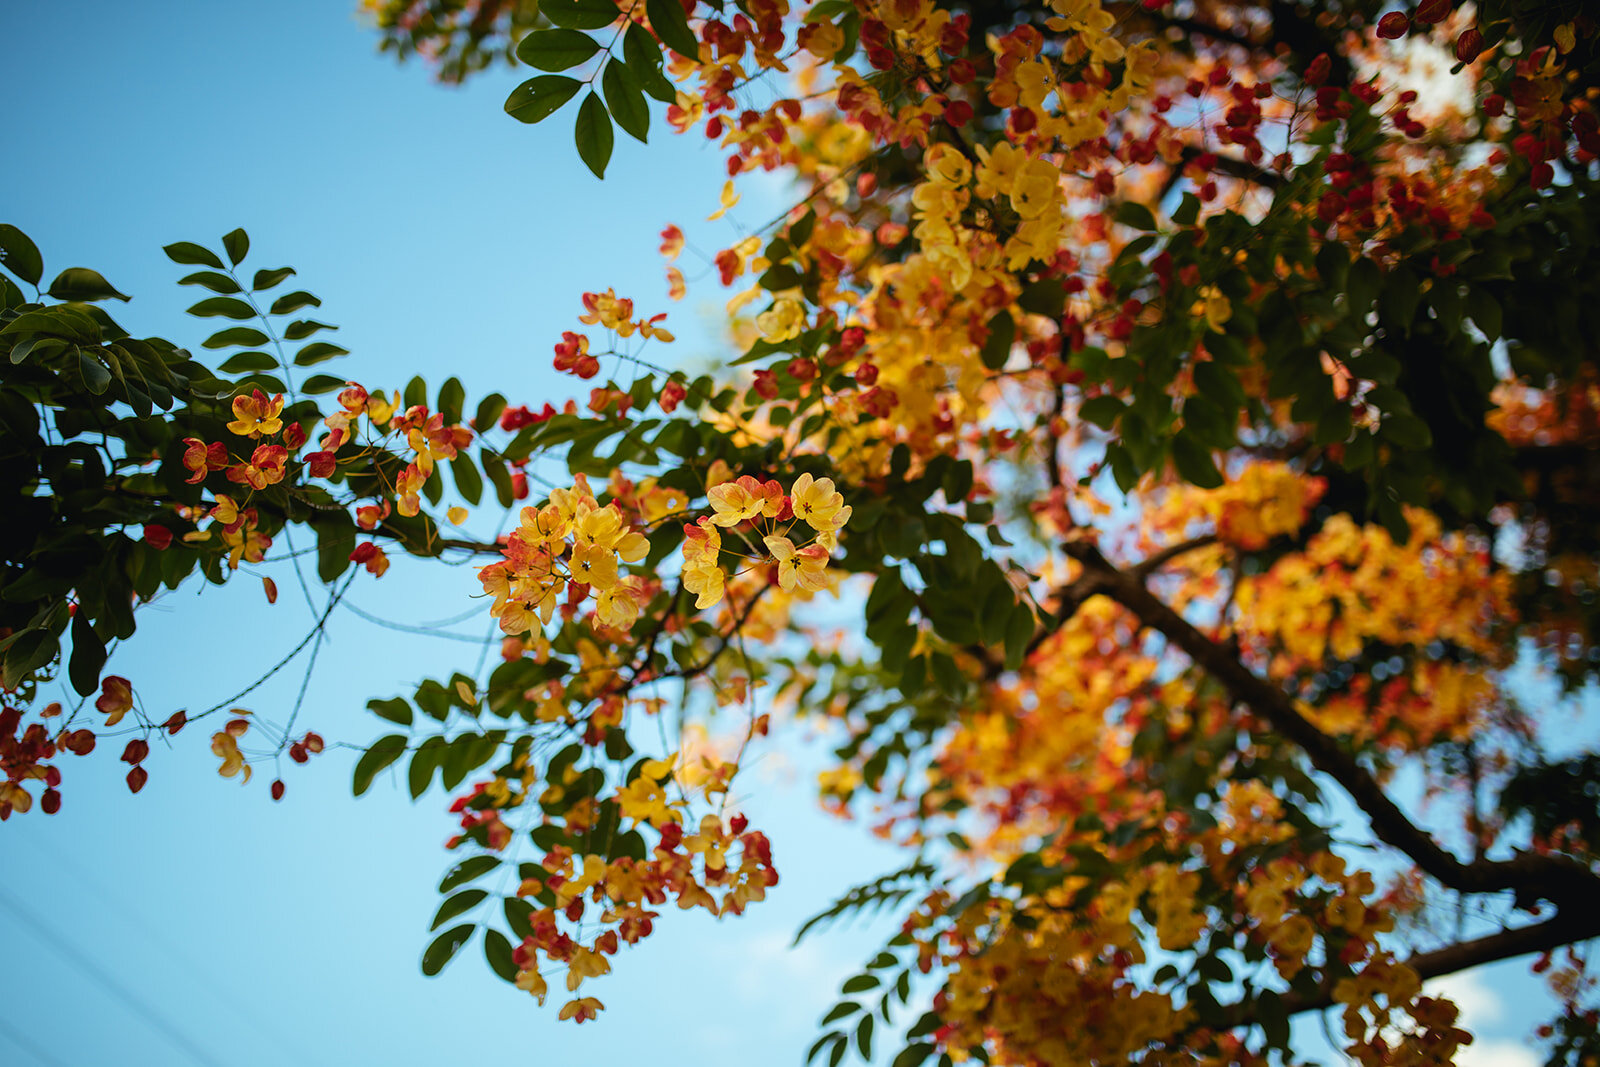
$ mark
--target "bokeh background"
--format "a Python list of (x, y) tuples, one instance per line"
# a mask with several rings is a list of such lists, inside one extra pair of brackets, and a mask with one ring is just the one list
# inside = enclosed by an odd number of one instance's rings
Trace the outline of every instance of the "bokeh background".
[[(614, 975), (584, 986), (608, 1005), (599, 1021), (576, 1028), (491, 976), (474, 943), (436, 980), (418, 972), (454, 822), (438, 787), (414, 803), (393, 771), (358, 801), (349, 795), (355, 748), (386, 732), (363, 704), (476, 664), (488, 617), (431, 628), (474, 607), (472, 570), (400, 559), (382, 581), (360, 575), (349, 600), (364, 613), (424, 632), (403, 632), (336, 610), (298, 721), (336, 745), (306, 768), (283, 762), (284, 801), (269, 801), (270, 764), (247, 787), (216, 777), (207, 724), (179, 735), (148, 759), (149, 785), (129, 797), (115, 739), (66, 764), (62, 812), (13, 817), (0, 834), (0, 1065), (408, 1065), (490, 1061), (679, 1065), (799, 1064), (840, 981), (873, 954), (892, 923), (846, 925), (789, 949), (794, 929), (845, 889), (905, 861), (863, 828), (822, 814), (809, 787), (826, 748), (788, 740), (761, 753), (742, 779), (744, 811), (773, 838), (782, 884), (740, 920), (667, 913), (648, 942), (617, 957)], [(216, 323), (182, 313), (202, 296), (159, 251), (176, 239), (210, 244), (238, 225), (253, 238), (248, 268), (292, 265), (352, 356), (321, 369), (392, 390), (421, 373), (431, 387), (456, 374), (474, 399), (492, 390), (535, 406), (577, 394), (580, 383), (551, 371), (551, 346), (579, 315), (581, 292), (613, 286), (646, 313), (669, 309), (676, 365), (695, 369), (725, 357), (719, 289), (703, 255), (772, 220), (789, 205), (780, 181), (752, 177), (728, 220), (708, 224), (724, 174), (715, 145), (656, 126), (649, 148), (620, 136), (606, 181), (596, 182), (572, 151), (570, 111), (528, 128), (501, 112), (518, 72), (497, 68), (456, 89), (376, 51), (377, 35), (340, 0), (280, 0), (274, 3), (14, 1), (1, 5), (0, 219), (17, 225), (43, 249), (48, 277), (68, 266), (92, 266), (135, 300), (110, 310), (136, 336), (158, 334), (195, 349)], [(140, 631), (107, 668), (131, 678), (153, 719), (222, 702), (302, 640), (326, 596), (315, 586), (303, 597), (289, 563), (277, 564), (277, 605), (248, 577), (221, 589), (193, 583), (141, 610)], [(1449, 982), (1483, 1036), (1466, 1062), (1520, 1067), (1538, 1062), (1523, 1043), (1539, 999), (1515, 962)], [(670, 222), (688, 232), (689, 299), (669, 305), (656, 234)], [(239, 704), (281, 724), (304, 678), (304, 656)]]

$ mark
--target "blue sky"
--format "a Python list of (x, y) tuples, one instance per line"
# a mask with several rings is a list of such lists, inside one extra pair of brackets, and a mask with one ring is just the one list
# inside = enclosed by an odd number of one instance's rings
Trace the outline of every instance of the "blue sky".
[[(57, 2), (0, 7), (0, 31), (13, 53), (0, 71), (0, 99), (7, 101), (0, 213), (40, 244), (48, 270), (93, 266), (136, 300), (113, 311), (130, 330), (194, 345), (210, 331), (182, 313), (197, 297), (159, 250), (176, 239), (211, 242), (238, 225), (252, 234), (251, 267), (293, 265), (353, 356), (328, 368), (373, 386), (460, 375), (473, 397), (493, 389), (534, 405), (571, 396), (573, 381), (550, 371), (551, 346), (576, 319), (581, 291), (613, 286), (646, 311), (669, 310), (682, 366), (717, 358), (719, 291), (702, 283), (683, 305), (668, 305), (656, 234), (675, 221), (704, 249), (732, 243), (729, 229), (704, 224), (722, 182), (721, 160), (703, 141), (658, 130), (649, 149), (620, 137), (607, 181), (595, 182), (573, 152), (567, 113), (531, 129), (504, 117), (500, 105), (520, 76), (500, 69), (452, 90), (376, 51), (376, 36), (340, 0), (284, 0), (271, 4)], [(5, 878), (0, 884), (0, 1062), (8, 1064), (446, 1064), (498, 1056), (690, 1065), (799, 1062), (840, 980), (874, 952), (882, 930), (847, 929), (784, 952), (796, 925), (850, 885), (900, 864), (900, 855), (816, 811), (807, 790), (807, 755), (770, 753), (753, 769), (748, 813), (772, 835), (784, 880), (768, 902), (733, 922), (669, 913), (650, 942), (619, 957), (616, 974), (592, 986), (610, 1010), (596, 1023), (574, 1028), (492, 978), (473, 950), (434, 981), (417, 971), (453, 825), (436, 790), (414, 806), (389, 775), (360, 801), (349, 797), (350, 750), (334, 749), (307, 768), (284, 766), (288, 797), (275, 806), (265, 796), (270, 767), (246, 789), (217, 777), (205, 730), (194, 729), (151, 757), (149, 786), (130, 798), (113, 743), (67, 765), (62, 813), (15, 818), (3, 828)], [(287, 570), (279, 569), (280, 602), (268, 611), (255, 581), (183, 590), (141, 611), (141, 633), (112, 663), (135, 682), (154, 718), (218, 702), (299, 641), (311, 617)], [(334, 740), (362, 744), (383, 732), (363, 704), (474, 663), (471, 646), (385, 631), (339, 612), (300, 722)], [(448, 617), (470, 606), (471, 574), (401, 560), (382, 582), (358, 578), (355, 599), (364, 609), (407, 624)], [(1476, 1062), (1520, 1067), (1527, 1025), (1494, 994), (1525, 972), (1514, 964), (1463, 982), (1498, 1047)], [(785, 207), (772, 183), (749, 182), (734, 217), (761, 225)], [(291, 671), (242, 703), (281, 722), (301, 677)]]
[[(732, 242), (728, 224), (695, 226), (716, 207), (723, 174), (715, 151), (660, 127), (648, 148), (620, 138), (607, 181), (596, 182), (572, 151), (570, 114), (527, 128), (501, 112), (517, 73), (497, 70), (458, 90), (435, 85), (421, 65), (397, 66), (346, 3), (302, 0), (271, 5), (60, 3), (0, 7), (0, 34), (12, 47), (0, 77), (7, 113), (0, 208), (43, 249), (47, 271), (91, 265), (136, 299), (113, 312), (131, 330), (194, 346), (211, 331), (182, 311), (202, 295), (174, 284), (188, 269), (168, 263), (160, 247), (177, 239), (212, 243), (237, 225), (250, 231), (253, 267), (291, 264), (352, 356), (327, 368), (375, 386), (460, 375), (472, 397), (497, 389), (516, 402), (562, 401), (577, 383), (550, 370), (551, 346), (576, 323), (582, 291), (613, 286), (649, 311), (670, 310), (681, 364), (703, 363), (717, 352), (719, 291), (703, 285), (682, 304), (668, 303), (657, 233), (674, 221), (709, 248)], [(498, 1056), (719, 1065), (761, 1055), (798, 1064), (840, 981), (876, 950), (878, 933), (844, 932), (784, 953), (797, 925), (847, 887), (902, 862), (858, 828), (822, 816), (807, 794), (807, 776), (769, 755), (752, 771), (748, 813), (772, 835), (783, 883), (741, 921), (668, 913), (649, 942), (620, 956), (614, 975), (591, 985), (609, 1009), (600, 1022), (574, 1027), (492, 977), (473, 947), (433, 981), (418, 972), (453, 826), (437, 789), (416, 805), (388, 775), (363, 799), (348, 795), (353, 753), (334, 749), (307, 768), (285, 764), (286, 800), (267, 799), (268, 766), (248, 788), (217, 777), (206, 730), (195, 728), (149, 759), (150, 784), (134, 798), (123, 787), (119, 740), (65, 766), (63, 812), (14, 818), (4, 827), (4, 880), (0, 884), (0, 1064), (458, 1063)], [(288, 570), (279, 569), (280, 602), (269, 611), (253, 579), (221, 589), (188, 587), (140, 611), (140, 634), (113, 659), (157, 717), (218, 702), (298, 642), (311, 618)], [(472, 646), (397, 634), (339, 612), (300, 722), (332, 739), (364, 744), (385, 731), (363, 704), (474, 664)], [(379, 583), (363, 574), (354, 601), (405, 624), (450, 617), (471, 606), (472, 573), (401, 562)], [(301, 677), (293, 671), (240, 703), (281, 722)], [(784, 207), (754, 183), (737, 213), (759, 226)]]

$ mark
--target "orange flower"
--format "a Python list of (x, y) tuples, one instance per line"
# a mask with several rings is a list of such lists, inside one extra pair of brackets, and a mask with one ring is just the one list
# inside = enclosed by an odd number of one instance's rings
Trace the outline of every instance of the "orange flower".
[(572, 1019), (579, 1023), (595, 1018), (604, 1006), (598, 999), (591, 997), (584, 997), (570, 1001), (563, 1006), (558, 1016), (560, 1020)]
[(284, 403), (283, 394), (278, 394), (269, 399), (258, 387), (251, 396), (236, 396), (231, 405), (236, 420), (228, 424), (228, 429), (238, 435), (254, 438), (279, 432), (282, 427), (281, 413)]
[(208, 444), (196, 438), (184, 438), (187, 447), (182, 458), (183, 465), (193, 473), (185, 480), (190, 484), (196, 484), (203, 480), (209, 472), (225, 468), (228, 464), (228, 455), (224, 446), (219, 442)]
[(102, 691), (95, 704), (97, 710), (107, 715), (106, 726), (115, 726), (133, 706), (130, 681), (120, 676), (107, 676), (101, 681)]
[(254, 489), (259, 490), (283, 480), (288, 452), (284, 447), (275, 445), (261, 445), (255, 449), (250, 461), (236, 464), (228, 469), (228, 479), (237, 483), (248, 484)]

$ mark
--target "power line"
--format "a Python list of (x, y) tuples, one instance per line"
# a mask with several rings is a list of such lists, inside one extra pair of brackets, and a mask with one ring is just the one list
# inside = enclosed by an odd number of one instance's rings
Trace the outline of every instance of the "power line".
[[(202, 980), (214, 992), (227, 990), (227, 985), (204, 965), (176, 947), (145, 920), (138, 912), (122, 901), (122, 922), (142, 933), (150, 944)], [(296, 1044), (289, 1041), (268, 1021), (250, 1008), (247, 1001), (219, 994), (219, 999), (231, 1010), (300, 1064), (324, 1065), (324, 1061), (308, 1053)], [(80, 864), (41, 838), (28, 841), (42, 857), (53, 863), (85, 885), (93, 884), (94, 876)]]
[(66, 1067), (66, 1065), (43, 1049), (34, 1044), (22, 1034), (13, 1029), (4, 1019), (0, 1016), (0, 1032), (20, 1048), (48, 1067)]
[(0, 889), (0, 903), (24, 921), (36, 937), (52, 946), (59, 953), (108, 992), (143, 1017), (144, 1021), (197, 1062), (212, 1067), (223, 1066), (197, 1045), (173, 1022), (106, 972), (73, 945), (50, 929), (39, 917), (4, 889)]

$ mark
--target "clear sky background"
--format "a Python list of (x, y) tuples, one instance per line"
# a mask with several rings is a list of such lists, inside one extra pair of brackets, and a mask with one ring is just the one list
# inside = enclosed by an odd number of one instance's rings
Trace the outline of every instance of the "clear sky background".
[[(292, 264), (353, 356), (322, 369), (391, 389), (421, 372), (434, 390), (451, 373), (464, 379), (471, 402), (492, 389), (533, 405), (572, 396), (574, 381), (550, 370), (551, 345), (576, 322), (580, 292), (614, 286), (646, 312), (670, 309), (680, 366), (720, 358), (719, 290), (704, 280), (682, 305), (668, 305), (656, 235), (669, 221), (683, 225), (693, 246), (720, 248), (787, 207), (773, 182), (748, 182), (733, 224), (704, 225), (722, 182), (721, 158), (702, 139), (673, 137), (659, 120), (649, 149), (620, 135), (607, 181), (595, 181), (572, 150), (570, 112), (529, 128), (504, 117), (502, 100), (526, 73), (495, 69), (457, 90), (436, 85), (425, 68), (376, 54), (377, 37), (342, 0), (279, 0), (275, 3), (16, 1), (2, 5), (0, 214), (41, 246), (48, 271), (90, 265), (136, 299), (110, 310), (131, 331), (197, 347), (209, 324), (182, 314), (202, 293), (173, 284), (186, 272), (159, 251), (176, 239), (209, 243), (239, 225), (252, 235), (251, 268)], [(767, 752), (752, 770), (746, 811), (772, 836), (783, 884), (744, 918), (722, 922), (669, 912), (647, 944), (619, 955), (613, 976), (584, 986), (608, 1004), (600, 1021), (575, 1028), (492, 977), (474, 944), (437, 980), (418, 972), (454, 823), (438, 788), (414, 805), (391, 773), (358, 801), (348, 795), (353, 752), (336, 748), (303, 768), (284, 763), (285, 801), (267, 799), (268, 765), (247, 788), (216, 777), (207, 723), (151, 755), (149, 785), (130, 798), (110, 739), (87, 759), (66, 758), (63, 812), (13, 817), (0, 835), (0, 1065), (431, 1064), (499, 1060), (709, 1067), (750, 1063), (799, 1064), (839, 983), (877, 949), (884, 929), (848, 928), (785, 952), (795, 927), (849, 886), (900, 865), (901, 855), (814, 809), (805, 751)], [(287, 569), (278, 570), (279, 603), (269, 611), (256, 581), (185, 588), (140, 612), (140, 632), (109, 668), (132, 678), (153, 718), (219, 702), (300, 641), (313, 617)], [(386, 731), (363, 704), (476, 663), (472, 644), (382, 630), (342, 610), (336, 614), (300, 722), (332, 740), (363, 745)], [(471, 606), (472, 574), (399, 559), (385, 579), (357, 578), (355, 604), (406, 625), (451, 617)], [(1460, 982), (1489, 1042), (1476, 1061), (1522, 1067), (1528, 1020), (1495, 995), (1526, 968), (1515, 963)], [(293, 669), (240, 703), (281, 723), (302, 677)], [(483, 634), (487, 619), (449, 628), (470, 638)]]

